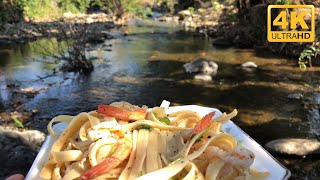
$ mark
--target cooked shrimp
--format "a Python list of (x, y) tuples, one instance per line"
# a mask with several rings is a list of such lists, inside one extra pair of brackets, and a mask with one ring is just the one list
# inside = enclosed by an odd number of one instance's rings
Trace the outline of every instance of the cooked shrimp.
[(95, 166), (90, 169), (81, 176), (81, 179), (85, 180), (86, 179), (91, 179), (106, 173), (120, 165), (125, 159), (127, 159), (131, 152), (132, 147), (132, 143), (131, 134), (124, 129), (121, 125), (114, 121), (106, 121), (108, 122), (103, 122), (96, 125), (88, 129), (88, 138), (93, 141), (106, 138), (110, 139), (114, 138), (116, 146), (114, 151), (111, 155), (111, 156), (106, 158), (101, 162)]
[(203, 117), (195, 127), (192, 132), (192, 134), (197, 134), (207, 129), (210, 125), (212, 121), (212, 117), (214, 116), (215, 112), (210, 112), (210, 113)]
[(236, 150), (231, 153), (227, 153), (227, 151), (225, 151), (215, 146), (210, 146), (206, 149), (204, 153), (207, 154), (207, 157), (215, 158), (219, 158), (220, 159), (226, 163), (229, 163), (233, 165), (234, 166), (239, 166), (243, 168), (247, 168), (250, 167), (254, 160), (254, 153), (245, 148), (240, 145), (237, 145)]
[(147, 109), (145, 108), (141, 108), (134, 106), (133, 106), (130, 108), (123, 108), (122, 106), (118, 107), (111, 105), (99, 105), (98, 108), (97, 112), (108, 116), (114, 117), (118, 119), (127, 121), (132, 120), (144, 120), (146, 116), (147, 112)]
[(120, 137), (120, 138), (124, 136), (125, 131), (121, 125), (116, 122), (118, 121), (104, 121), (106, 122), (102, 122), (92, 127), (87, 130), (87, 138), (92, 141), (95, 141), (99, 139), (107, 138), (116, 136)]
[(238, 145), (235, 150), (232, 154), (223, 158), (223, 160), (229, 162), (234, 165), (236, 166), (240, 166), (244, 168), (248, 168), (253, 164), (255, 155), (254, 154), (254, 153), (240, 145)]
[[(215, 112), (210, 112), (210, 113), (203, 117), (194, 128), (190, 135), (189, 134), (189, 138), (191, 138), (197, 134), (203, 132), (209, 127), (212, 122), (212, 117), (214, 116)], [(202, 138), (194, 144), (193, 145), (191, 149), (191, 153), (192, 152), (200, 148), (207, 140), (207, 138)]]
[(108, 172), (113, 169), (120, 165), (125, 159), (127, 159), (131, 152), (132, 146), (132, 142), (131, 138), (127, 137), (124, 138), (118, 141), (117, 146), (114, 152), (111, 156), (107, 158), (97, 165), (93, 167), (86, 172), (81, 176), (81, 179), (85, 180), (86, 179), (91, 179), (101, 175)]

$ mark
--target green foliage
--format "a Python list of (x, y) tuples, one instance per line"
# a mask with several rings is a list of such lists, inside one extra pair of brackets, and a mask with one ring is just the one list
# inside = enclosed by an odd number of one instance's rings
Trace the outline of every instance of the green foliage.
[(147, 16), (152, 14), (152, 9), (148, 7), (140, 7), (142, 8), (138, 8), (136, 13), (135, 11), (134, 14), (140, 17), (146, 18)]
[(311, 45), (311, 46), (303, 50), (301, 54), (300, 53), (299, 62), (298, 61), (299, 65), (299, 66), (301, 69), (305, 69), (307, 64), (309, 64), (310, 67), (312, 67), (312, 59), (313, 57), (317, 57), (320, 53), (320, 47), (318, 46)]
[(19, 0), (19, 5), (22, 7), (24, 15), (32, 19), (50, 19), (57, 18), (61, 13), (60, 9), (58, 8), (57, 3), (56, 1), (48, 0)]
[[(89, 7), (91, 1), (89, 0), (10, 0), (15, 2), (16, 7), (12, 5), (9, 7), (13, 8), (19, 8), (23, 14), (25, 16), (31, 19), (40, 20), (50, 20), (55, 19), (61, 17), (61, 16), (63, 12), (80, 13), (84, 13)], [(9, 10), (10, 8), (5, 7), (3, 1), (0, 1), (0, 22), (7, 18), (8, 14), (12, 14)]]
[(290, 0), (274, 0), (273, 4), (278, 5), (290, 5), (290, 3), (291, 5)]
[(173, 13), (175, 12), (175, 7), (178, 3), (178, 0), (158, 0), (157, 3), (161, 2), (161, 3), (165, 4), (172, 14)]
[(218, 10), (221, 6), (218, 0), (212, 0), (212, 6), (213, 10)]
[(0, 27), (3, 23), (10, 22), (17, 22), (21, 20), (22, 18), (22, 10), (17, 2), (17, 0), (0, 0)]
[(151, 10), (150, 8), (148, 9), (139, 4), (139, 0), (95, 0), (93, 4), (98, 6), (102, 9), (107, 10), (109, 13), (113, 14), (118, 18), (120, 18), (129, 13), (131, 13), (137, 15), (141, 15), (143, 16), (150, 12)]
[(59, 6), (63, 11), (63, 12), (80, 13), (85, 13), (87, 9), (90, 5), (90, 0), (60, 0), (59, 5)]
[(188, 10), (189, 11), (191, 15), (195, 13), (195, 11), (194, 7), (189, 7)]

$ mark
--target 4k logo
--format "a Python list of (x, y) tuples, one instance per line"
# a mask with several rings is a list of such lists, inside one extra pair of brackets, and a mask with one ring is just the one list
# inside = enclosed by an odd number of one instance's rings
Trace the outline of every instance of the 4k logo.
[[(268, 5), (268, 41), (271, 42), (313, 42), (315, 38), (315, 14), (313, 5)], [(273, 20), (272, 17), (276, 17)], [(280, 8), (280, 13), (279, 11)]]

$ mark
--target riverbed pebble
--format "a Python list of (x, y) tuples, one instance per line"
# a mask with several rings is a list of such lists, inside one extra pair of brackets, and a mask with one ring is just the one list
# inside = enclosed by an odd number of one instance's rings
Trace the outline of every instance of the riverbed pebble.
[(241, 65), (242, 68), (256, 68), (259, 66), (253, 62), (249, 61), (250, 62), (246, 62)]
[(294, 99), (298, 100), (303, 98), (303, 95), (300, 93), (293, 93), (291, 94), (290, 94), (286, 97), (289, 99)]
[(194, 76), (194, 79), (198, 80), (207, 81), (211, 81), (212, 80), (212, 76), (207, 74), (198, 74)]
[(211, 60), (203, 58), (200, 58), (196, 60), (188, 63), (184, 64), (184, 66), (183, 66), (186, 72), (193, 73), (204, 74), (211, 75), (215, 75), (217, 73), (218, 69), (218, 64)]
[(287, 139), (279, 139), (268, 142), (265, 146), (267, 150), (273, 153), (277, 153), (287, 155), (305, 156), (310, 155), (320, 155), (320, 142), (316, 140), (302, 139), (293, 138), (289, 138)]

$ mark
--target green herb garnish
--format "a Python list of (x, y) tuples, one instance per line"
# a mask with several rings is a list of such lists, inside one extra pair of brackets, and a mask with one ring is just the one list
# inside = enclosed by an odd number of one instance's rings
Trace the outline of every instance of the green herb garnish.
[[(204, 134), (208, 132), (210, 130), (208, 129), (205, 130), (201, 132), (199, 137), (196, 139), (195, 143), (200, 142)], [(193, 137), (197, 134), (192, 134), (190, 139), (195, 138)]]
[(154, 116), (154, 117), (158, 119), (158, 117), (157, 113), (153, 112), (152, 112)]
[(13, 116), (12, 117), (13, 121), (15, 122), (16, 126), (23, 128), (24, 128), (24, 125), (22, 123), (17, 117)]
[(117, 147), (115, 144), (114, 147), (113, 145), (110, 153), (112, 155), (115, 151)]
[(168, 117), (164, 117), (159, 120), (159, 121), (167, 125), (170, 125), (171, 122)]
[(182, 159), (181, 157), (173, 161), (169, 164), (168, 165), (168, 166), (172, 165), (178, 161)]
[(139, 125), (141, 126), (137, 126), (136, 129), (138, 130), (145, 129), (149, 131), (152, 131), (153, 129), (151, 126), (147, 125)]

